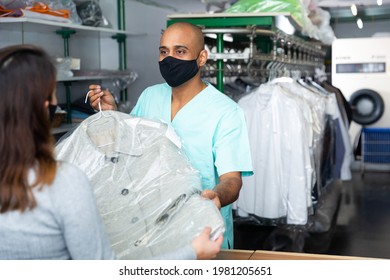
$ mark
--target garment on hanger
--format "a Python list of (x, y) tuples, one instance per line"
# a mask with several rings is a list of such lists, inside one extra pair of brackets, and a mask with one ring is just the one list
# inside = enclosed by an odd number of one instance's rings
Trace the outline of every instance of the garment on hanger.
[(307, 223), (308, 210), (310, 206), (310, 194), (311, 182), (307, 182), (309, 177), (307, 170), (310, 158), (307, 141), (310, 139), (306, 121), (312, 117), (308, 106), (301, 108), (299, 100), (284, 93), (283, 89), (277, 84), (263, 84), (254, 92), (240, 99), (238, 104), (243, 108), (246, 117), (254, 169), (254, 176), (243, 178), (243, 186), (238, 199), (235, 204), (239, 216), (251, 214), (269, 219), (278, 219), (285, 217), (288, 224), (303, 224)]
[(201, 182), (199, 174), (190, 164), (187, 158), (180, 148), (180, 141), (170, 126), (161, 122), (138, 118), (120, 112), (104, 111), (87, 118), (67, 137), (60, 140), (56, 147), (57, 159), (71, 162), (82, 169), (90, 180), (95, 192), (98, 207), (106, 227), (113, 248), (119, 259), (149, 259), (169, 252), (185, 246), (207, 226), (212, 227), (212, 239), (224, 232), (224, 224), (221, 214), (213, 202), (200, 198)]
[[(292, 97), (299, 98), (301, 103), (301, 108), (306, 106), (310, 107), (305, 111), (310, 111), (311, 120), (307, 118), (306, 124), (308, 125), (307, 130), (310, 136), (308, 140), (308, 147), (311, 157), (311, 166), (313, 170), (311, 189), (314, 190), (315, 187), (319, 188), (319, 184), (322, 180), (321, 165), (321, 161), (324, 151), (323, 149), (325, 128), (328, 116), (326, 110), (326, 97), (318, 92), (303, 87), (294, 80), (289, 78), (283, 82), (276, 78), (272, 83), (277, 83), (286, 90), (286, 93), (290, 94)], [(318, 189), (314, 192), (318, 194)], [(317, 199), (317, 194), (316, 197), (311, 197)]]
[[(271, 225), (275, 222), (298, 225), (306, 225), (308, 216), (314, 213), (316, 204), (322, 193), (334, 178), (335, 152), (340, 153), (339, 176), (347, 179), (351, 172), (348, 165), (351, 146), (344, 142), (349, 141), (346, 128), (340, 114), (334, 94), (312, 84), (300, 84), (287, 76), (270, 80), (249, 94), (241, 98), (237, 103), (243, 108), (247, 123), (254, 169), (254, 176), (243, 179), (243, 185), (239, 197), (234, 206), (239, 217), (253, 217)], [(341, 139), (343, 150), (334, 148), (336, 134)]]
[(340, 109), (341, 115), (347, 128), (349, 128), (350, 125), (352, 121), (352, 110), (350, 105), (344, 96), (341, 90), (328, 82), (324, 80), (321, 84), (321, 86), (329, 92), (333, 92), (336, 96)]
[(352, 160), (353, 154), (351, 142), (350, 137), (348, 131), (349, 126), (346, 122), (345, 116), (343, 118), (344, 107), (339, 101), (335, 93), (328, 91), (320, 85), (308, 78), (307, 83), (300, 80), (304, 86), (313, 90), (318, 90), (318, 92), (324, 94), (327, 98), (327, 112), (332, 118), (335, 124), (335, 150), (336, 155), (335, 159), (336, 161), (331, 176), (343, 180), (350, 180), (352, 176), (351, 173), (350, 167)]

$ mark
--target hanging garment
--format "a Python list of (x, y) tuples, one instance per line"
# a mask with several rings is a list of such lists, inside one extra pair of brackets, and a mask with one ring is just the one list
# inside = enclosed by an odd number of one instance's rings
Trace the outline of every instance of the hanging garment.
[(180, 141), (170, 127), (162, 123), (145, 119), (132, 117), (127, 114), (111, 111), (103, 111), (84, 120), (71, 135), (60, 141), (56, 147), (57, 159), (69, 161), (82, 169), (90, 180), (95, 192), (98, 207), (104, 222), (114, 251), (120, 259), (147, 259), (161, 255), (185, 246), (208, 225), (212, 228), (212, 238), (217, 238), (224, 230), (224, 224), (221, 214), (212, 201), (200, 198), (201, 180), (197, 171), (193, 168), (180, 148)]
[[(307, 130), (309, 134), (309, 137), (307, 142), (310, 154), (310, 163), (312, 168), (311, 187), (313, 196), (311, 199), (317, 199), (318, 194), (318, 190), (319, 184), (322, 180), (321, 167), (321, 158), (323, 154), (323, 143), (326, 119), (327, 119), (326, 108), (326, 97), (323, 95), (307, 89), (303, 87), (294, 80), (290, 78), (287, 78), (282, 80), (278, 79), (274, 79), (273, 83), (278, 83), (291, 97), (300, 98), (300, 106), (303, 108), (310, 107), (301, 112), (310, 111), (311, 115), (305, 117), (307, 126)], [(308, 166), (308, 177), (310, 174), (310, 166)]]
[(329, 92), (316, 83), (309, 80), (309, 84), (303, 84), (312, 90), (316, 90), (325, 95), (327, 100), (326, 104), (326, 108), (327, 114), (331, 116), (335, 126), (335, 146), (336, 160), (335, 165), (331, 173), (331, 178), (338, 178), (342, 180), (351, 180), (351, 172), (350, 167), (352, 160), (352, 148), (350, 139), (348, 131), (348, 126), (344, 120), (342, 116), (343, 108), (338, 102), (336, 94), (332, 92)]
[(352, 121), (352, 110), (350, 105), (344, 96), (341, 90), (333, 85), (326, 81), (321, 82), (321, 86), (329, 92), (333, 92), (336, 96), (340, 109), (341, 115), (345, 124), (348, 129)]
[(313, 169), (308, 167), (310, 158), (308, 144), (309, 135), (307, 121), (311, 119), (311, 113), (308, 106), (302, 108), (302, 103), (287, 93), (279, 84), (262, 84), (255, 92), (241, 98), (238, 103), (244, 111), (246, 118), (253, 162), (254, 176), (243, 178), (243, 185), (238, 199), (234, 205), (239, 216), (252, 215), (269, 219), (280, 219), (284, 217), (288, 224), (306, 224), (311, 200), (311, 182), (307, 179), (311, 176), (307, 172)]
[[(302, 225), (307, 223), (308, 215), (314, 214), (316, 205), (325, 189), (335, 178), (348, 178), (350, 174), (349, 166), (351, 149), (346, 128), (338, 107), (335, 95), (323, 89), (310, 84), (301, 84), (288, 77), (274, 79), (263, 85), (251, 93), (241, 98), (238, 103), (244, 110), (248, 129), (255, 176), (248, 178), (243, 178), (243, 185), (239, 198), (234, 205), (238, 217), (251, 217), (262, 224), (284, 224)], [(334, 172), (337, 167), (339, 172)]]

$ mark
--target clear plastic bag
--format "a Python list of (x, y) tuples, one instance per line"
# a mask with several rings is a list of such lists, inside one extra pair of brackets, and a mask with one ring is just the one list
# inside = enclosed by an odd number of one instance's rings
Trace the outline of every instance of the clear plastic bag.
[(91, 0), (75, 0), (76, 5), (78, 14), (81, 19), (83, 25), (89, 26), (100, 27), (105, 27), (112, 28), (112, 25), (108, 20), (103, 14), (102, 10), (98, 2), (99, 1)]
[(296, 24), (300, 25), (300, 30), (302, 34), (315, 39), (320, 40), (326, 44), (331, 44), (335, 37), (332, 29), (329, 24), (330, 14), (327, 12), (317, 7), (315, 1), (311, 0), (239, 0), (224, 12), (231, 13), (278, 13), (276, 12), (290, 13)]
[(71, 70), (72, 58), (70, 57), (66, 57), (64, 58), (56, 58), (57, 80), (58, 78), (58, 80), (65, 79), (75, 76)]
[(169, 126), (161, 122), (138, 118), (120, 112), (104, 111), (87, 118), (71, 133), (60, 139), (56, 147), (57, 159), (73, 163), (86, 173), (93, 187), (99, 210), (105, 224), (113, 248), (119, 259), (142, 259), (157, 258), (161, 255), (184, 247), (207, 226), (212, 227), (212, 238), (217, 238), (224, 230), (224, 222), (220, 212), (211, 200), (201, 199), (201, 181), (199, 173), (192, 167), (183, 152), (176, 144), (180, 143)]
[(109, 89), (109, 90), (113, 95), (117, 103), (119, 111), (127, 113), (131, 113), (130, 112), (132, 108), (132, 104), (128, 100), (124, 101), (121, 100), (120, 97), (121, 92), (128, 89), (131, 84), (133, 84), (138, 77), (138, 73), (133, 70), (129, 70), (120, 71), (122, 74), (118, 78), (110, 80), (105, 81), (102, 85), (104, 87)]
[(80, 18), (77, 13), (76, 6), (73, 0), (45, 0), (42, 2), (44, 2), (49, 5), (50, 8), (55, 9), (67, 9), (69, 10), (71, 15), (70, 18), (71, 22), (76, 24), (80, 24), (82, 23)]

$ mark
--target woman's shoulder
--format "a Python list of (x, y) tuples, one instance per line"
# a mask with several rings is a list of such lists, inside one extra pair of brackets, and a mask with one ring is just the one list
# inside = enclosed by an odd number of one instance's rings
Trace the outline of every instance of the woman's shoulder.
[(61, 188), (66, 188), (67, 190), (72, 189), (81, 189), (85, 188), (90, 189), (89, 181), (86, 174), (79, 168), (75, 165), (71, 163), (64, 161), (58, 161), (58, 166), (56, 175), (55, 179), (53, 183), (53, 187), (63, 189)]
[(73, 164), (69, 162), (65, 161), (58, 161), (57, 164), (58, 167), (57, 172), (57, 176), (61, 176), (62, 177), (66, 176), (67, 177), (71, 177), (68, 175), (73, 175), (85, 177), (86, 176), (85, 174), (80, 168)]

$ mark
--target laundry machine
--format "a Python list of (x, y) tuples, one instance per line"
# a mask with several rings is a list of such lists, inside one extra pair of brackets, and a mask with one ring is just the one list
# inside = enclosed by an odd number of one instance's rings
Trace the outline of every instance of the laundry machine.
[(390, 38), (371, 37), (373, 38), (362, 38), (340, 39), (335, 40), (332, 45), (332, 84), (341, 90), (344, 96), (348, 101), (351, 106), (353, 113), (353, 118), (349, 130), (352, 144), (356, 146), (360, 133), (362, 127), (390, 128)]

